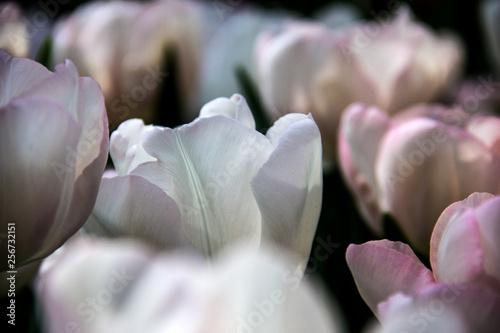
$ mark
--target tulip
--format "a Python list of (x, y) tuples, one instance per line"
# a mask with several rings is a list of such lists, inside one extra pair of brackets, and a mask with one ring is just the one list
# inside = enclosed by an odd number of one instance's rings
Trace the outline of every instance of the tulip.
[[(419, 328), (418, 332), (422, 332), (427, 329), (428, 321), (434, 321), (433, 316), (443, 315), (447, 318), (434, 323), (448, 327), (460, 326), (466, 332), (490, 332), (500, 326), (500, 319), (497, 314), (500, 310), (500, 276), (498, 266), (500, 250), (498, 237), (500, 198), (487, 193), (474, 193), (465, 200), (451, 205), (443, 212), (433, 232), (431, 244), (431, 271), (422, 264), (408, 245), (387, 240), (373, 241), (360, 245), (351, 244), (347, 249), (346, 258), (361, 296), (385, 326), (402, 328), (410, 324)], [(457, 318), (464, 319), (463, 324)], [(423, 313), (422, 308), (428, 312)]]
[(230, 98), (219, 98), (207, 104), (201, 109), (199, 119), (175, 129), (144, 126), (141, 120), (130, 120), (122, 124), (111, 136), (110, 151), (118, 176), (103, 179), (95, 208), (84, 229), (89, 233), (113, 237), (123, 236), (140, 238), (163, 248), (194, 247), (206, 259), (238, 240), (254, 248), (267, 241), (296, 252), (297, 268), (303, 272), (309, 255), (320, 212), (322, 191), (321, 146), (319, 131), (311, 116), (291, 114), (279, 119), (265, 136), (256, 131), (253, 116), (244, 98), (240, 95), (234, 95)]
[(409, 296), (399, 293), (393, 296), (387, 301), (379, 305), (379, 312), (383, 313), (382, 327), (373, 333), (428, 332), (426, 333), (441, 332), (466, 333), (491, 333), (496, 332), (500, 324), (498, 313), (500, 309), (500, 296), (496, 294), (477, 286), (454, 284), (439, 284), (427, 288), (415, 296)]
[[(3, 94), (0, 103), (0, 141), (2, 145), (0, 152), (0, 225), (2, 232), (14, 235), (8, 239), (15, 239), (15, 257), (14, 261), (1, 260), (0, 271), (33, 271), (37, 261), (53, 252), (81, 227), (92, 211), (107, 157), (109, 144), (107, 124), (103, 96), (96, 82), (89, 78), (80, 78), (71, 60), (57, 66), (54, 74), (43, 66), (27, 58), (11, 58), (5, 51), (0, 51), (0, 86)], [(7, 250), (11, 254), (12, 247), (2, 246), (2, 258), (7, 258)]]
[(17, 57), (26, 57), (28, 54), (29, 46), (29, 42), (26, 23), (22, 21), (21, 12), (17, 4), (15, 3), (8, 3), (0, 5), (0, 48), (7, 52), (12, 56)]
[(332, 30), (320, 24), (312, 23), (299, 23), (286, 25), (281, 32), (264, 32), (259, 38), (255, 50), (260, 92), (268, 111), (272, 117), (278, 117), (289, 112), (312, 113), (320, 127), (327, 161), (332, 159), (336, 149), (337, 129), (341, 114), (348, 105), (354, 102), (361, 102), (377, 106), (391, 114), (416, 103), (432, 101), (448, 89), (460, 70), (463, 56), (462, 46), (453, 36), (438, 36), (425, 26), (410, 19), (409, 11), (403, 8), (392, 21), (379, 23), (372, 22), (355, 24), (341, 30)]
[(195, 257), (184, 254), (165, 253), (156, 255), (144, 247), (128, 242), (88, 242), (81, 240), (64, 246), (61, 253), (56, 253), (43, 264), (36, 283), (36, 292), (45, 312), (46, 332), (63, 332), (68, 328), (82, 332), (201, 332), (343, 332), (341, 318), (330, 308), (322, 295), (309, 282), (291, 274), (285, 261), (277, 261), (275, 256), (269, 252), (255, 253), (234, 249), (231, 254), (219, 257), (210, 269)]
[(431, 262), (434, 274), (439, 281), (452, 281), (457, 279), (461, 282), (471, 283), (488, 287), (500, 294), (500, 246), (499, 242), (500, 228), (500, 197), (496, 197), (488, 193), (474, 193), (465, 200), (451, 205), (442, 213), (435, 227), (431, 240)]
[(500, 171), (500, 119), (494, 116), (471, 114), (458, 107), (449, 108), (433, 105), (419, 105), (404, 111), (392, 118), (375, 107), (367, 107), (361, 104), (354, 104), (347, 109), (342, 117), (339, 138), (339, 159), (344, 178), (354, 195), (360, 211), (372, 230), (378, 234), (382, 233), (382, 213), (388, 213), (394, 217), (400, 228), (415, 249), (423, 253), (428, 253), (431, 234), (441, 212), (451, 203), (462, 200), (475, 191), (500, 193), (500, 184), (497, 176)]
[[(195, 93), (198, 71), (198, 57), (199, 13), (194, 3), (188, 1), (160, 0), (143, 4), (131, 1), (94, 2), (80, 7), (69, 17), (58, 22), (54, 29), (54, 61), (68, 58), (75, 62), (80, 71), (96, 79), (104, 92), (111, 127), (115, 128), (126, 118), (140, 117), (150, 121), (154, 117), (155, 103), (160, 95), (159, 89), (168, 76), (163, 67), (165, 63), (176, 62), (179, 76), (178, 85), (182, 101), (187, 102)], [(164, 59), (167, 49), (175, 49), (176, 59)]]

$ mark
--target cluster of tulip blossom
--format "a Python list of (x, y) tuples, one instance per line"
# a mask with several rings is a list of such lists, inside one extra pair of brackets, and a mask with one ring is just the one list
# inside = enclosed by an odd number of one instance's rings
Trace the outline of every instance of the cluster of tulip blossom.
[[(330, 204), (324, 180), (337, 172), (350, 193), (356, 210), (373, 237), (362, 244), (346, 244), (341, 259), (348, 267), (359, 294), (379, 322), (364, 332), (497, 332), (500, 328), (500, 117), (495, 114), (500, 96), (494, 74), (480, 76), (476, 82), (462, 81), (466, 48), (455, 34), (437, 32), (414, 18), (409, 6), (395, 8), (386, 20), (363, 21), (354, 7), (336, 6), (307, 19), (285, 11), (263, 11), (234, 0), (206, 2), (173, 0), (86, 2), (64, 17), (55, 14), (63, 6), (55, 1), (41, 4), (30, 22), (15, 3), (0, 5), (0, 233), (7, 236), (0, 241), (0, 290), (8, 305), (4, 321), (12, 328), (20, 325), (20, 302), (15, 295), (31, 288), (42, 318), (37, 323), (41, 332), (210, 332), (349, 332), (351, 316), (312, 273), (339, 245), (321, 237), (322, 217)], [(479, 8), (494, 64), (500, 64), (500, 2), (484, 1)], [(49, 30), (49, 43), (36, 42), (41, 14), (57, 18)], [(155, 122), (174, 112), (180, 114), (181, 123), (174, 126)], [(39, 44), (46, 48), (46, 62), (27, 58)], [(167, 108), (163, 102), (166, 95), (177, 97)], [(338, 214), (331, 223), (351, 223)]]

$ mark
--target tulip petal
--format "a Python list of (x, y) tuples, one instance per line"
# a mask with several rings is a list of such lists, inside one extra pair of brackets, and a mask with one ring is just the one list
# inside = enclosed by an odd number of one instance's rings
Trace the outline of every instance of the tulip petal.
[(136, 167), (142, 163), (155, 160), (156, 159), (147, 154), (142, 145), (141, 142), (145, 134), (153, 129), (152, 125), (145, 126), (142, 119), (130, 119), (120, 124), (118, 128), (112, 133), (110, 140), (110, 155), (113, 161), (117, 174), (121, 176), (128, 174)]
[(496, 154), (500, 155), (500, 119), (496, 117), (490, 116), (486, 116), (485, 115), (472, 117), (467, 123), (467, 130), (493, 150)]
[(380, 142), (383, 136), (390, 126), (391, 122), (386, 114), (374, 107), (366, 107), (361, 104), (354, 104), (346, 109), (342, 117), (339, 138), (339, 159), (345, 181), (349, 184), (356, 197), (356, 201), (364, 217), (368, 222), (373, 231), (381, 234), (382, 231), (380, 210), (377, 197), (378, 187), (375, 177), (374, 167), (379, 147)]
[[(254, 328), (259, 328), (254, 332), (343, 332), (341, 319), (335, 313), (326, 299), (324, 292), (315, 286), (309, 284), (299, 276), (292, 273), (289, 269), (294, 260), (286, 256), (277, 258), (275, 254), (276, 250), (272, 247), (258, 252), (235, 250), (218, 261), (218, 266), (215, 270), (217, 279), (215, 293), (219, 302), (224, 305), (224, 315), (218, 316), (226, 321), (225, 325), (213, 330), (213, 332), (252, 332)], [(254, 314), (262, 315), (262, 320)]]
[[(466, 213), (468, 208), (474, 208), (478, 207), (485, 202), (488, 201), (494, 197), (491, 193), (473, 193), (465, 200), (453, 203), (444, 210), (436, 223), (431, 237), (430, 258), (431, 266), (436, 275), (439, 270), (440, 270), (438, 261), (440, 248), (443, 237), (450, 223), (456, 219), (460, 219), (462, 215)], [(442, 250), (446, 252), (446, 247)]]
[(500, 199), (498, 196), (482, 205), (476, 211), (476, 218), (478, 222), (480, 234), (480, 245), (484, 253), (484, 267), (485, 273), (491, 276), (496, 280), (494, 286), (498, 292), (500, 289), (500, 244), (499, 240), (500, 230)]
[[(46, 324), (49, 332), (63, 332), (69, 327), (68, 323), (78, 324), (83, 332), (100, 332), (108, 311), (119, 311), (121, 303), (126, 300), (129, 292), (142, 274), (153, 256), (150, 251), (138, 244), (124, 241), (115, 243), (79, 239), (75, 241), (71, 241), (43, 262), (36, 282), (37, 298), (41, 303), (45, 313), (54, 314), (46, 317)], [(88, 298), (103, 295), (103, 289), (105, 293), (106, 306), (97, 300), (97, 308), (89, 307)], [(103, 331), (111, 331), (109, 326)], [(88, 274), (90, 270), (92, 274)]]
[(469, 209), (458, 218), (452, 220), (443, 235), (437, 251), (437, 257), (435, 260), (434, 274), (437, 280), (441, 282), (468, 283), (479, 285), (489, 285), (494, 284), (490, 277), (484, 275), (483, 271), (484, 263), (484, 253), (480, 246), (480, 235), (478, 223), (476, 219), (474, 210)]
[[(76, 173), (76, 177), (80, 176), (85, 168), (89, 166), (101, 153), (101, 146), (104, 145), (107, 152), (108, 148), (108, 126), (104, 99), (100, 88), (96, 81), (87, 77), (83, 77), (79, 78), (77, 70), (75, 66), (71, 61), (67, 60), (64, 64), (57, 64), (55, 73), (53, 73), (36, 87), (29, 91), (30, 95), (43, 97), (62, 104), (81, 126), (82, 130), (81, 138), (76, 152), (78, 159), (78, 163)], [(99, 163), (100, 172), (102, 172), (103, 164)]]
[(203, 106), (200, 112), (199, 118), (211, 117), (218, 115), (222, 115), (236, 120), (240, 122), (251, 129), (255, 129), (255, 122), (252, 114), (244, 97), (238, 94), (234, 94), (230, 99), (226, 98), (218, 98), (211, 101)]
[[(398, 105), (394, 105), (394, 100), (400, 87), (398, 81), (406, 69), (412, 65), (418, 44), (403, 43), (386, 33), (383, 38), (379, 38), (373, 41), (368, 49), (362, 49), (355, 57), (356, 63), (359, 67), (360, 76), (365, 76), (368, 81), (376, 91), (377, 100), (376, 105), (390, 113), (395, 112), (396, 108), (409, 104)], [(395, 55), (387, 58), (388, 54)]]
[[(277, 142), (277, 146), (267, 161), (252, 180), (252, 189), (262, 215), (262, 236), (277, 245), (287, 248), (296, 254), (296, 263), (299, 271), (304, 271), (309, 257), (312, 242), (316, 229), (320, 212), (322, 199), (322, 154), (320, 133), (312, 117), (300, 114), (289, 114), (279, 119), (269, 131), (273, 133), (271, 141)], [(278, 137), (277, 133), (283, 128), (287, 128)]]
[(41, 87), (37, 88), (35, 95), (43, 96), (61, 103), (65, 106), (67, 111), (75, 118), (82, 129), (78, 145), (71, 153), (76, 161), (75, 181), (69, 210), (63, 223), (64, 227), (56, 228), (47, 240), (47, 244), (51, 244), (46, 250), (46, 255), (58, 248), (63, 242), (80, 229), (91, 212), (95, 202), (99, 188), (99, 180), (103, 173), (107, 160), (109, 148), (109, 140), (107, 116), (102, 93), (98, 84), (91, 78), (79, 78), (76, 68), (69, 60), (57, 66), (55, 75), (45, 81)]
[(385, 240), (368, 242), (361, 245), (349, 245), (346, 255), (347, 262), (355, 281), (361, 296), (376, 316), (377, 314), (377, 304), (386, 299), (394, 293), (401, 292), (412, 295), (421, 289), (434, 283), (434, 279), (430, 270), (425, 267), (418, 259), (408, 245), (398, 242), (393, 242)]
[[(13, 101), (6, 106), (0, 109), (0, 132), (2, 145), (0, 151), (0, 173), (3, 177), (0, 182), (1, 223), (3, 230), (7, 230), (7, 223), (16, 223), (16, 242), (25, 246), (16, 248), (16, 263), (22, 265), (35, 258), (45, 251), (44, 244), (48, 235), (61, 228), (69, 208), (75, 176), (75, 161), (70, 153), (76, 148), (82, 129), (60, 104), (37, 98), (26, 98)], [(0, 267), (5, 268), (6, 262)]]
[[(202, 265), (191, 257), (180, 254), (179, 256), (172, 255), (156, 259), (144, 269), (136, 284), (131, 287), (127, 298), (124, 304), (120, 304), (119, 320), (110, 320), (106, 321), (107, 327), (103, 331), (109, 328), (118, 332), (138, 332), (142, 331), (154, 333), (171, 332), (212, 332), (214, 319), (222, 316), (211, 303), (214, 296), (208, 282), (211, 276), (204, 271)], [(137, 304), (154, 304), (154, 306), (137, 307)]]
[(42, 65), (34, 61), (24, 58), (12, 58), (4, 51), (0, 49), (0, 93), (2, 97), (0, 101), (0, 106), (6, 105), (10, 100), (21, 97), (25, 97), (42, 84), (47, 79), (54, 75), (54, 73), (50, 72)]
[(500, 159), (485, 145), (466, 131), (455, 127), (449, 126), (429, 118), (415, 118), (391, 129), (383, 139), (375, 168), (378, 182), (380, 188), (381, 208), (393, 215), (413, 247), (420, 252), (428, 253), (432, 231), (442, 211), (450, 204), (463, 199), (473, 192), (496, 192), (500, 186), (496, 176), (500, 171)]
[(261, 229), (261, 215), (250, 185), (250, 181), (271, 154), (273, 148), (271, 144), (264, 136), (234, 120), (224, 116), (215, 116), (207, 118), (202, 118), (190, 124), (174, 129), (154, 129), (145, 136), (143, 145), (147, 153), (156, 158), (157, 162), (148, 162), (137, 167), (132, 173), (143, 177), (162, 189), (176, 202), (180, 209), (184, 231), (194, 246), (207, 258), (226, 245), (239, 240), (255, 245), (259, 244)]
[(11, 55), (15, 57), (28, 57), (30, 45), (33, 46), (31, 38), (28, 37), (28, 30), (29, 22), (24, 18), (19, 4), (14, 2), (6, 2), (2, 4), (0, 11), (0, 49), (7, 51)]
[[(496, 331), (500, 324), (500, 318), (498, 314), (500, 310), (500, 295), (480, 287), (464, 284), (440, 284), (428, 287), (412, 297), (405, 297), (408, 299), (402, 304), (400, 295), (396, 295), (380, 305), (379, 309), (384, 313), (382, 323), (391, 326), (398, 322), (402, 331), (406, 331), (431, 332), (461, 332), (453, 328), (461, 328), (465, 332), (491, 333)], [(393, 311), (383, 311), (389, 309)]]
[[(437, 332), (463, 333), (472, 332), (467, 329), (468, 323), (463, 319), (461, 313), (455, 308), (445, 307), (444, 309), (438, 308), (439, 313), (434, 314), (428, 307), (427, 302), (417, 301), (412, 297), (399, 293), (379, 305), (378, 310), (382, 318), (383, 328), (371, 333), (386, 333), (419, 332), (426, 333)], [(441, 305), (441, 300), (436, 299), (432, 305), (436, 304)], [(422, 306), (424, 302), (426, 307)]]
[[(0, 91), (3, 91), (1, 105), (5, 105), (10, 99), (33, 96), (40, 97), (62, 104), (82, 127), (81, 139), (75, 152), (77, 159), (75, 178), (79, 177), (85, 168), (89, 166), (101, 153), (101, 147), (104, 141), (108, 141), (106, 110), (104, 104), (104, 99), (99, 85), (92, 78), (79, 78), (76, 68), (72, 62), (68, 60), (63, 64), (57, 65), (55, 73), (49, 71), (42, 65), (25, 58), (11, 58), (2, 51), (0, 55), (0, 72), (4, 73), (3, 77), (5, 81), (0, 83)], [(101, 162), (98, 167), (101, 168)]]
[(175, 202), (160, 189), (143, 178), (138, 176), (120, 176), (109, 179), (102, 179), (96, 203), (91, 215), (83, 227), (83, 231), (88, 234), (109, 238), (138, 238), (160, 249), (169, 249), (187, 246), (191, 245), (183, 232), (182, 228), (180, 212)]
[[(282, 135), (292, 124), (303, 120), (307, 118), (304, 114), (291, 113), (284, 116), (278, 119), (268, 131), (267, 130), (266, 136), (275, 147), (278, 146), (280, 139)], [(312, 116), (308, 117), (312, 120)]]

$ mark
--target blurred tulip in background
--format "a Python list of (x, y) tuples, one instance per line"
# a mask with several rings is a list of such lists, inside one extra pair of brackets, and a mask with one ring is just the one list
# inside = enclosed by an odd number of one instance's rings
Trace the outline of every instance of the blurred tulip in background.
[[(81, 6), (69, 16), (60, 20), (53, 29), (54, 41), (53, 58), (55, 62), (67, 58), (73, 61), (81, 73), (93, 77), (100, 85), (105, 96), (110, 128), (114, 129), (123, 121), (130, 118), (139, 117), (151, 122), (156, 118), (157, 103), (161, 94), (160, 90), (169, 74), (166, 69), (170, 63), (176, 64), (177, 83), (181, 103), (186, 104), (193, 98), (196, 91), (199, 72), (200, 40), (201, 27), (198, 6), (192, 1), (159, 0), (145, 3), (130, 1), (92, 2)], [(178, 112), (178, 110), (163, 109), (158, 112)]]
[(7, 52), (14, 57), (27, 57), (29, 50), (29, 40), (27, 36), (27, 25), (22, 19), (22, 15), (20, 9), (16, 3), (5, 3), (0, 5), (0, 48)]
[(475, 191), (485, 191), (496, 194), (500, 192), (500, 180), (497, 175), (500, 174), (500, 118), (495, 116), (469, 113), (460, 107), (448, 108), (436, 105), (419, 105), (403, 111), (392, 118), (376, 107), (368, 107), (361, 104), (354, 104), (345, 111), (341, 121), (339, 140), (339, 161), (345, 180), (355, 197), (360, 211), (372, 230), (380, 235), (383, 231), (382, 215), (387, 212), (395, 219), (404, 234), (418, 252), (428, 253), (431, 234), (435, 224), (443, 209), (455, 201), (462, 200)]
[(343, 28), (332, 30), (318, 23), (291, 23), (283, 26), (281, 32), (265, 32), (259, 37), (255, 50), (259, 88), (266, 107), (271, 117), (275, 118), (290, 112), (313, 113), (322, 134), (325, 159), (332, 159), (335, 153), (337, 129), (341, 113), (352, 102), (362, 102), (380, 107), (389, 114), (393, 114), (413, 104), (432, 101), (448, 90), (460, 72), (463, 59), (462, 44), (452, 35), (438, 35), (423, 24), (412, 20), (408, 8), (402, 8), (390, 22), (359, 22)]

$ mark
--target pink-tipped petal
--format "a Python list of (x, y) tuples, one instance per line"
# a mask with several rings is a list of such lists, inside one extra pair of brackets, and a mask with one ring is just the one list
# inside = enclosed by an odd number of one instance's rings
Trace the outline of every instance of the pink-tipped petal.
[(500, 291), (500, 212), (500, 197), (496, 197), (481, 205), (476, 211), (476, 220), (477, 218), (480, 234), (480, 245), (483, 251), (484, 257), (484, 273), (496, 280), (493, 287), (496, 287), (497, 291)]
[(348, 247), (346, 255), (347, 262), (355, 281), (361, 295), (374, 314), (377, 314), (377, 305), (384, 300), (393, 294), (399, 292), (412, 295), (421, 289), (434, 283), (434, 279), (430, 270), (425, 267), (417, 258), (409, 246), (399, 242), (393, 242), (385, 240), (368, 242), (361, 245), (356, 245), (352, 244)]
[(495, 197), (489, 193), (473, 193), (465, 200), (453, 203), (444, 210), (438, 220), (433, 231), (431, 239), (430, 256), (431, 268), (437, 272), (439, 270), (438, 265), (438, 259), (441, 242), (446, 231), (446, 230), (452, 221), (459, 218), (466, 213), (468, 208), (474, 208), (478, 207), (483, 203)]
[(374, 107), (368, 107), (362, 104), (353, 104), (347, 108), (342, 116), (339, 137), (339, 156), (341, 168), (345, 179), (348, 183), (357, 199), (357, 203), (363, 215), (367, 220), (372, 230), (378, 233), (382, 231), (380, 210), (378, 202), (378, 185), (375, 178), (374, 166), (376, 161), (380, 143), (387, 130), (389, 129), (391, 122), (389, 118), (386, 114)]

